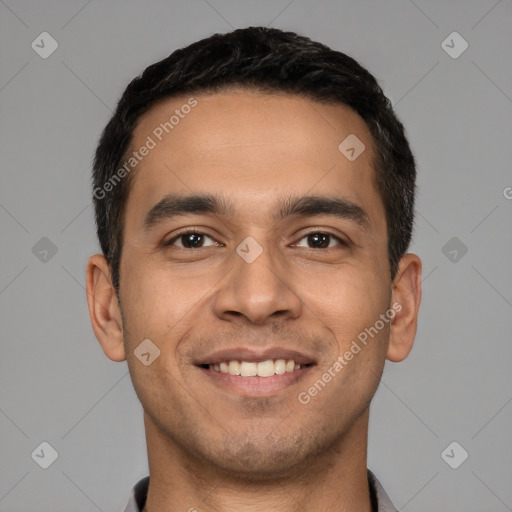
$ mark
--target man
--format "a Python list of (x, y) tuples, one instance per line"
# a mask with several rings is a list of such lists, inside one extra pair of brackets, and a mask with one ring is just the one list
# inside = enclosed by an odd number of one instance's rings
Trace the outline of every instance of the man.
[(350, 57), (291, 32), (252, 27), (198, 41), (148, 68), (128, 86), (101, 137), (94, 162), (94, 192), (97, 228), (103, 254), (91, 256), (87, 268), (87, 295), (92, 326), (106, 356), (115, 361), (127, 361), (134, 388), (143, 407), (150, 475), (136, 484), (125, 512), (224, 511), (385, 511), (396, 510), (366, 463), (369, 405), (379, 383), (385, 360), (397, 362), (407, 357), (414, 341), (421, 290), (421, 262), (416, 255), (406, 253), (412, 234), (416, 166), (402, 126), (374, 78)]

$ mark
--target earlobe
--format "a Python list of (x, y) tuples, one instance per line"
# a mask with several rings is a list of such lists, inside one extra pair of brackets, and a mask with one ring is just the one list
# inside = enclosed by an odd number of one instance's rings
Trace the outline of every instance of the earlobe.
[(392, 298), (391, 305), (396, 313), (391, 323), (389, 344), (387, 354), (387, 359), (393, 362), (399, 362), (405, 359), (409, 354), (412, 348), (417, 329), (418, 313), (421, 300), (421, 274), (422, 266), (420, 258), (416, 254), (408, 253), (401, 258), (399, 268), (392, 286)]
[(88, 307), (92, 328), (106, 356), (110, 359), (117, 362), (124, 361), (126, 357), (123, 342), (123, 332), (121, 314), (116, 294), (112, 283), (109, 265), (103, 255), (95, 254), (89, 258), (86, 271), (86, 286)]

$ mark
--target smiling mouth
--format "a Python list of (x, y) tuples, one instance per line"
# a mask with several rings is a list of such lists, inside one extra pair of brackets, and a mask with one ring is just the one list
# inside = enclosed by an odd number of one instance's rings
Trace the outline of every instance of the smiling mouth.
[(215, 372), (242, 377), (271, 377), (275, 375), (282, 375), (286, 373), (292, 373), (313, 365), (313, 363), (307, 364), (298, 364), (292, 359), (270, 359), (261, 362), (234, 360), (225, 361), (209, 364), (202, 364), (201, 368), (211, 370)]

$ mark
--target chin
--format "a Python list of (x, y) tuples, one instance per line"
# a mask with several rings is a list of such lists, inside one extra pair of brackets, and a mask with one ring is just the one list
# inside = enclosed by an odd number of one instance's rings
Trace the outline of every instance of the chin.
[(229, 474), (232, 478), (234, 474), (241, 480), (251, 482), (274, 481), (290, 477), (306, 464), (308, 459), (313, 459), (322, 449), (321, 445), (328, 440), (322, 440), (308, 432), (305, 436), (289, 433), (288, 435), (272, 436), (272, 432), (260, 432), (255, 435), (237, 439), (234, 437), (222, 443), (216, 444), (214, 450), (209, 450), (203, 455), (213, 467)]

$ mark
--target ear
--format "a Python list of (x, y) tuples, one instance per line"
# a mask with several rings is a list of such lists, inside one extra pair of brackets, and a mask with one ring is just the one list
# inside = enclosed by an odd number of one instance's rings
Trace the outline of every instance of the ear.
[(398, 270), (392, 285), (392, 295), (391, 304), (392, 308), (395, 312), (395, 316), (391, 322), (390, 333), (390, 339), (387, 354), (387, 359), (393, 362), (399, 362), (405, 359), (411, 351), (416, 333), (419, 307), (421, 300), (421, 276), (422, 266), (420, 258), (416, 254), (408, 253), (401, 258)]
[(119, 362), (126, 359), (123, 341), (123, 331), (121, 314), (115, 290), (112, 284), (110, 269), (105, 257), (100, 254), (95, 254), (89, 258), (86, 271), (86, 283), (87, 299), (90, 318), (93, 330), (106, 356), (113, 361)]

